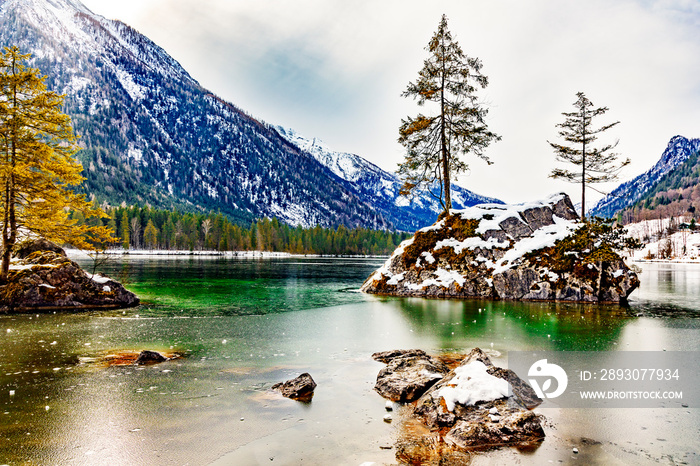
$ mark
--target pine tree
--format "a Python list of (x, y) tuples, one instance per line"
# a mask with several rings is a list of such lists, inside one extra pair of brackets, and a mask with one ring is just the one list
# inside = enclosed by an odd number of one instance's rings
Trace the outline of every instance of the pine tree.
[(75, 194), (71, 188), (85, 180), (81, 175), (82, 167), (73, 157), (75, 152), (74, 137), (69, 117), (62, 112), (63, 97), (47, 90), (39, 70), (27, 67), (25, 63), (31, 56), (22, 54), (17, 47), (6, 47), (0, 55), (0, 190), (0, 206), (2, 218), (2, 262), (0, 268), (0, 282), (7, 282), (12, 251), (19, 238), (20, 231), (61, 243), (69, 243), (78, 248), (94, 250), (96, 244), (102, 244), (112, 239), (112, 232), (101, 223), (80, 222), (69, 217), (69, 211), (79, 211), (82, 218), (105, 217), (105, 213), (87, 201), (84, 195)]
[(120, 225), (122, 244), (123, 249), (130, 249), (129, 221), (128, 213), (125, 209), (122, 214)]
[[(482, 152), (491, 142), (500, 140), (500, 136), (488, 130), (485, 120), (487, 110), (476, 100), (477, 87), (485, 88), (488, 84), (488, 78), (481, 73), (481, 60), (466, 56), (447, 28), (447, 18), (443, 14), (439, 27), (426, 48), (431, 54), (425, 61), (416, 81), (410, 83), (401, 96), (415, 98), (419, 106), (431, 101), (439, 106), (434, 116), (420, 115), (401, 121), (399, 142), (408, 150), (405, 161), (399, 165), (398, 173), (405, 180), (400, 194), (407, 195), (417, 189), (425, 189), (441, 202), (447, 214), (451, 208), (451, 175), (468, 170), (468, 165), (458, 157), (471, 152), (491, 165), (489, 158)], [(437, 184), (438, 192), (433, 191)]]
[(146, 227), (144, 230), (144, 245), (146, 248), (153, 249), (157, 247), (158, 243), (158, 230), (157, 228), (151, 219), (149, 219)]
[(561, 128), (559, 134), (569, 145), (564, 145), (548, 142), (555, 152), (558, 161), (574, 164), (578, 167), (577, 171), (572, 171), (556, 168), (551, 171), (550, 178), (563, 179), (572, 183), (580, 183), (582, 192), (581, 199), (581, 219), (585, 222), (586, 200), (586, 189), (588, 184), (616, 181), (621, 169), (630, 163), (629, 158), (617, 165), (618, 154), (611, 152), (617, 145), (619, 141), (597, 148), (591, 146), (598, 139), (597, 135), (617, 125), (619, 121), (596, 128), (592, 126), (592, 118), (605, 114), (609, 109), (605, 107), (596, 108), (583, 92), (577, 92), (578, 100), (573, 104), (577, 111), (563, 114), (566, 118), (564, 122), (555, 126)]

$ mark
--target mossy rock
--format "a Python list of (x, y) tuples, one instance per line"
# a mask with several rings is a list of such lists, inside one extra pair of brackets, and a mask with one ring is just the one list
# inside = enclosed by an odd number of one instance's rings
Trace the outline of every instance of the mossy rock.
[(14, 256), (19, 259), (24, 259), (37, 252), (45, 251), (49, 251), (65, 257), (66, 255), (64, 250), (59, 246), (54, 243), (42, 238), (37, 239), (25, 240), (14, 247)]

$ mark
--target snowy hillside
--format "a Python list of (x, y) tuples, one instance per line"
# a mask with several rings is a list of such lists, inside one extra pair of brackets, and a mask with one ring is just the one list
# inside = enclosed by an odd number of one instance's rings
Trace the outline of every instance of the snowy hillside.
[(682, 218), (648, 220), (624, 225), (628, 235), (639, 240), (645, 245), (642, 249), (634, 251), (633, 258), (637, 260), (650, 260), (692, 262), (700, 263), (700, 229), (691, 230), (687, 228), (680, 228), (681, 225), (691, 223), (691, 218), (680, 217)]

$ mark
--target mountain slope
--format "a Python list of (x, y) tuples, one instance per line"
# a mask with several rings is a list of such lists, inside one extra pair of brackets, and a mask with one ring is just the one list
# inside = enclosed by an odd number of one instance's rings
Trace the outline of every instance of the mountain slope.
[(596, 204), (589, 212), (589, 216), (612, 217), (620, 211), (632, 205), (657, 185), (662, 177), (686, 161), (692, 155), (700, 150), (700, 139), (688, 139), (682, 136), (674, 136), (669, 142), (660, 159), (651, 169), (630, 181), (623, 183)]
[(17, 45), (34, 56), (32, 64), (48, 75), (47, 87), (66, 94), (65, 111), (71, 116), (83, 150), (79, 156), (85, 168), (86, 190), (111, 203), (125, 202), (169, 207), (175, 205), (219, 210), (241, 220), (265, 216), (275, 217), (294, 225), (338, 225), (392, 228), (382, 214), (356, 195), (348, 184), (310, 156), (279, 136), (277, 132), (202, 88), (182, 67), (155, 44), (128, 26), (93, 14), (76, 0), (0, 0), (0, 45)]
[(661, 177), (653, 188), (648, 191), (637, 201), (622, 211), (622, 218), (624, 223), (637, 222), (644, 220), (677, 218), (682, 217), (692, 217), (698, 215), (700, 208), (700, 152), (696, 151), (689, 158)]
[[(165, 51), (129, 26), (95, 15), (77, 0), (0, 0), (0, 46), (18, 45), (22, 51), (33, 53), (31, 65), (46, 73), (48, 88), (66, 94), (64, 110), (70, 115), (82, 150), (78, 155), (85, 169), (85, 191), (95, 196), (98, 202), (137, 204), (171, 208), (215, 209), (243, 222), (259, 217), (276, 217), (290, 224), (379, 228), (415, 229), (433, 222), (437, 212), (434, 203), (424, 200), (410, 204), (405, 200), (397, 200), (396, 178), (357, 156), (352, 156), (353, 162), (364, 168), (358, 178), (346, 177), (331, 162), (299, 148), (294, 140), (281, 137), (276, 129), (255, 119), (204, 89)], [(493, 200), (457, 190), (455, 197), (464, 199), (463, 206)]]
[[(403, 183), (396, 174), (385, 171), (364, 159), (354, 154), (335, 151), (331, 149), (318, 139), (308, 139), (291, 129), (275, 126), (279, 134), (298, 147), (307, 152), (336, 175), (351, 184), (357, 193), (385, 214), (386, 218), (395, 225), (399, 225), (402, 230), (412, 231), (433, 223), (442, 210), (441, 204), (427, 193), (418, 193), (412, 200), (398, 194)], [(453, 183), (452, 198), (454, 209), (462, 209), (483, 203), (503, 204), (501, 200), (476, 194)]]

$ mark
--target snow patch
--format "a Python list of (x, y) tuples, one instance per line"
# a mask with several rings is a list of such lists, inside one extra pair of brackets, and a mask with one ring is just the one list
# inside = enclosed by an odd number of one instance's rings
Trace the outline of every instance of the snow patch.
[(459, 273), (455, 271), (449, 271), (439, 267), (434, 273), (435, 277), (424, 281), (418, 284), (409, 284), (405, 287), (412, 290), (418, 290), (430, 286), (436, 286), (448, 288), (451, 284), (456, 282), (461, 286), (465, 284), (466, 279)]
[(138, 162), (140, 162), (143, 158), (143, 153), (141, 149), (137, 149), (132, 147), (130, 147), (127, 152), (127, 157), (133, 159)]
[(72, 92), (76, 93), (81, 91), (85, 89), (91, 81), (88, 78), (80, 76), (73, 76), (67, 86), (66, 85), (67, 89), (63, 92), (65, 93)]
[(461, 241), (451, 238), (437, 242), (434, 248), (436, 250), (446, 247), (452, 247), (455, 253), (460, 254), (465, 249), (477, 249), (475, 248), (491, 249), (495, 247), (500, 248), (507, 248), (510, 244), (506, 242), (501, 242), (492, 237), (487, 240), (484, 240), (479, 237), (471, 237)]
[(554, 216), (555, 224), (542, 227), (535, 231), (531, 236), (523, 238), (514, 244), (512, 248), (507, 251), (504, 256), (493, 265), (494, 270), (493, 274), (501, 273), (517, 265), (518, 260), (528, 253), (544, 248), (553, 246), (557, 240), (562, 240), (568, 236), (574, 231), (582, 225), (577, 222), (567, 220)]
[(137, 101), (143, 100), (146, 94), (144, 88), (135, 83), (131, 75), (126, 71), (120, 68), (115, 68), (115, 73), (120, 83), (132, 100)]
[(402, 272), (402, 273), (394, 275), (391, 279), (387, 281), (387, 284), (394, 285), (398, 285), (400, 281), (404, 280), (405, 272)]
[(104, 277), (98, 274), (93, 274), (95, 275), (86, 272), (86, 276), (92, 280), (94, 282), (100, 284), (104, 284), (110, 281), (112, 280), (108, 277)]
[(15, 270), (19, 271), (24, 270), (30, 270), (36, 267), (47, 268), (54, 268), (58, 266), (51, 264), (15, 264), (11, 263), (9, 267), (10, 270)]
[(474, 361), (470, 363), (455, 369), (455, 377), (449, 381), (449, 385), (443, 387), (438, 390), (437, 395), (443, 398), (449, 411), (453, 411), (456, 404), (458, 403), (465, 406), (470, 406), (482, 401), (491, 401), (508, 396), (509, 389), (509, 385), (506, 380), (493, 376), (487, 372), (487, 368), (481, 361)]
[(439, 379), (443, 378), (443, 375), (438, 373), (427, 371), (429, 370), (423, 369), (419, 374), (423, 376), (430, 379)]

